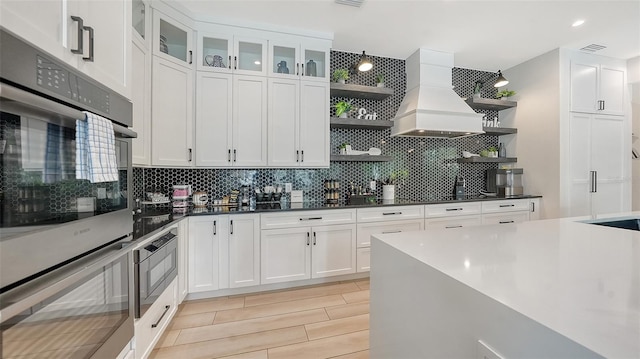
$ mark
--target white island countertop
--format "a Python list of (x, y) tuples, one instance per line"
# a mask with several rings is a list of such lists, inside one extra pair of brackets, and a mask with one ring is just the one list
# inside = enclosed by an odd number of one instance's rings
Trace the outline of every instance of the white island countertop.
[[(534, 221), (507, 225), (486, 225), (446, 230), (436, 230), (378, 235), (374, 236), (372, 254), (376, 249), (375, 241), (380, 247), (386, 244), (426, 265), (604, 357), (615, 358), (640, 358), (640, 232), (584, 223), (582, 221), (595, 218), (583, 217)], [(374, 299), (375, 269), (376, 264), (372, 259), (372, 304)], [(640, 212), (634, 212), (610, 217), (640, 217)]]

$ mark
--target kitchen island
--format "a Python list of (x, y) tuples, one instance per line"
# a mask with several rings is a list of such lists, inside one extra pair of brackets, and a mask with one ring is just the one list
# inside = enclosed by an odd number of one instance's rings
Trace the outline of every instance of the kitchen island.
[[(566, 218), (502, 225), (487, 225), (463, 228), (378, 235), (372, 236), (371, 295), (371, 358), (640, 358), (640, 232), (584, 223), (591, 218)], [(640, 212), (626, 214), (632, 217), (640, 217)]]

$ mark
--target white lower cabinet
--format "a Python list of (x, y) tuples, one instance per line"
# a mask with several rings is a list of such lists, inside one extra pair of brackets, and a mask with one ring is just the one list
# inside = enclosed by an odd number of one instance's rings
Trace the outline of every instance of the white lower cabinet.
[(462, 216), (454, 216), (439, 218), (429, 218), (425, 219), (425, 229), (446, 229), (466, 227), (469, 226), (478, 225), (482, 223), (481, 216), (479, 215), (464, 215)]
[(518, 223), (522, 222), (529, 221), (529, 212), (525, 211), (517, 211), (519, 212), (502, 213), (498, 213), (486, 214), (482, 216), (482, 224), (505, 224)]
[(260, 229), (260, 218), (258, 214), (238, 214), (234, 215), (196, 216), (189, 218), (189, 293), (210, 291), (227, 288), (235, 288), (260, 284)]
[[(539, 218), (536, 206), (539, 207), (539, 201), (536, 199), (535, 201), (528, 199), (514, 199), (512, 200), (499, 200), (482, 202), (482, 224), (503, 224), (518, 223), (528, 221), (532, 219)], [(535, 216), (531, 214), (535, 212)]]
[(261, 221), (261, 284), (275, 283), (356, 273), (356, 237), (355, 210), (324, 210), (322, 211), (302, 211), (298, 213), (262, 214)]
[(134, 324), (135, 336), (135, 358), (140, 359), (147, 358), (168, 326), (177, 310), (178, 296), (178, 281), (174, 279), (171, 283), (142, 317), (136, 320)]
[(188, 235), (189, 223), (187, 219), (185, 218), (178, 223), (178, 303), (182, 303), (188, 293), (188, 257), (189, 259), (188, 244), (189, 239)]

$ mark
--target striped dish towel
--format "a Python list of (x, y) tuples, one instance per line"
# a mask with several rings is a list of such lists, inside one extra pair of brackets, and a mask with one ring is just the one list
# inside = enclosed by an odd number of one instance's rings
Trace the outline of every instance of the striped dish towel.
[(113, 127), (111, 121), (100, 116), (89, 112), (84, 112), (86, 118), (76, 120), (76, 179), (86, 179), (93, 183), (100, 182), (113, 182), (119, 180), (115, 146), (115, 137)]

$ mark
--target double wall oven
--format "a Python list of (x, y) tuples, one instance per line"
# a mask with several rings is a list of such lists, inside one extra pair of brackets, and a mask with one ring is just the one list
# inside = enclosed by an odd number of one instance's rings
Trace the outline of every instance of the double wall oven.
[[(131, 178), (131, 140), (136, 134), (127, 128), (132, 124), (132, 105), (130, 101), (0, 28), (0, 64), (0, 261), (0, 358), (27, 357), (115, 358), (133, 337), (133, 264), (130, 246), (132, 229)], [(116, 181), (95, 183), (76, 179), (76, 120), (84, 118), (83, 110), (111, 119), (114, 129), (118, 174)]]

